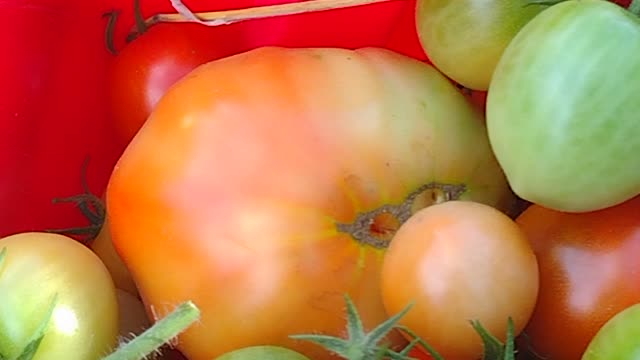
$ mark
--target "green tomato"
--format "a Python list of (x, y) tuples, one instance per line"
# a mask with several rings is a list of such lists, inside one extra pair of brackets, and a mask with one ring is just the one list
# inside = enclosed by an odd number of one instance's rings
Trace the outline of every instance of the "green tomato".
[(617, 5), (601, 0), (570, 0), (547, 8), (523, 27), (506, 49), (497, 66), (488, 92), (487, 107), (487, 128), (493, 150), (513, 189), (520, 197), (545, 207), (568, 212), (585, 212), (609, 207), (625, 201), (640, 193), (640, 28), (640, 21), (635, 15)]
[[(20, 355), (28, 344), (41, 335), (45, 335), (31, 360), (63, 359), (94, 360), (109, 353), (117, 345), (118, 325), (118, 306), (115, 287), (107, 269), (98, 257), (89, 248), (70, 238), (61, 235), (44, 233), (22, 233), (0, 239), (0, 251), (4, 250), (4, 257), (0, 264), (0, 358), (13, 359)], [(43, 332), (38, 330), (44, 322)]]
[(251, 346), (226, 353), (214, 359), (217, 360), (251, 360), (255, 359), (266, 360), (310, 360), (309, 358), (295, 351), (279, 346)]
[(606, 322), (593, 338), (582, 357), (582, 360), (607, 360), (611, 359), (622, 360), (630, 360), (640, 358), (640, 304), (635, 304), (618, 313)]
[(495, 67), (507, 45), (524, 25), (547, 6), (541, 5), (529, 5), (527, 0), (418, 0), (416, 14), (417, 29), (420, 41), (431, 62), (446, 75), (463, 86), (476, 90), (487, 90)]

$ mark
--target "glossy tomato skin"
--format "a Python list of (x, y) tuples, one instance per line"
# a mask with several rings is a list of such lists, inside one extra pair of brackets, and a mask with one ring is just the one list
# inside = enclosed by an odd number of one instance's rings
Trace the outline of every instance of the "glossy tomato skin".
[(100, 2), (76, 0), (36, 0), (30, 1), (10, 0), (0, 2), (0, 38), (5, 56), (0, 57), (0, 165), (2, 172), (0, 184), (0, 236), (26, 231), (38, 231), (85, 225), (86, 221), (73, 205), (53, 204), (54, 199), (82, 193), (81, 179), (83, 162), (89, 159), (87, 181), (92, 191), (103, 192), (113, 166), (122, 149), (114, 146), (112, 139), (113, 130), (110, 124), (106, 99), (106, 68), (109, 56), (103, 41), (104, 21), (100, 12)]
[(420, 42), (432, 63), (446, 75), (462, 85), (470, 89), (484, 91), (488, 89), (496, 65), (506, 47), (521, 28), (531, 19), (547, 7), (546, 5), (530, 4), (525, 0), (466, 0), (462, 1), (438, 0), (418, 0), (415, 15)]
[(386, 319), (379, 293), (379, 269), (386, 240), (373, 247), (352, 238), (353, 221), (386, 204), (397, 206), (414, 191), (416, 207), (431, 199), (427, 185), (437, 181), (465, 185), (459, 196), (502, 207), (509, 203), (512, 195), (489, 149), (480, 114), (447, 79), (430, 66), (383, 49), (292, 49), (267, 47), (208, 63), (183, 78), (163, 97), (122, 156), (112, 175), (106, 196), (114, 245), (133, 277), (147, 306), (160, 312), (188, 298), (202, 309), (202, 320), (180, 336), (178, 347), (189, 359), (209, 359), (236, 348), (265, 343), (290, 347), (316, 360), (332, 358), (316, 345), (290, 341), (288, 335), (323, 332), (339, 336), (344, 329), (344, 293), (350, 293), (368, 329)]
[[(110, 102), (118, 140), (124, 145), (128, 144), (147, 118), (155, 105), (171, 85), (196, 67), (206, 62), (247, 50), (247, 45), (243, 45), (244, 41), (237, 25), (226, 26), (215, 30), (196, 24), (162, 24), (153, 27), (123, 48), (113, 60), (110, 70)], [(235, 46), (223, 45), (231, 41)]]
[(618, 204), (640, 194), (640, 159), (636, 154), (640, 153), (640, 122), (636, 119), (640, 109), (636, 96), (640, 90), (640, 22), (637, 16), (610, 2), (598, 0), (570, 0), (553, 6), (542, 12), (523, 27), (504, 52), (496, 68), (487, 97), (487, 127), (493, 150), (505, 171), (514, 191), (524, 199), (548, 208), (570, 212), (584, 212), (597, 210)]
[(469, 321), (479, 321), (486, 330), (504, 342), (506, 335), (509, 316), (513, 319), (515, 335), (519, 334), (529, 320), (536, 303), (539, 285), (538, 264), (534, 253), (524, 233), (515, 222), (503, 213), (490, 206), (468, 201), (451, 201), (423, 208), (401, 225), (386, 253), (382, 268), (382, 296), (387, 313), (392, 314), (400, 311), (412, 301), (415, 306), (399, 321), (424, 340), (446, 359), (478, 359), (482, 357), (483, 347), (480, 337)]
[(6, 256), (0, 268), (0, 353), (10, 359), (19, 355), (47, 314), (55, 297), (56, 301), (48, 327), (33, 360), (63, 359), (71, 357), (81, 360), (93, 360), (110, 352), (117, 344), (118, 326), (118, 305), (115, 288), (108, 272), (98, 257), (85, 246), (70, 238), (61, 235), (45, 233), (21, 233), (0, 239), (0, 249), (6, 249)]
[(581, 360), (605, 360), (609, 359), (630, 360), (636, 359), (640, 350), (640, 343), (638, 340), (640, 337), (640, 303), (630, 306), (616, 314), (603, 325), (591, 341)]
[(579, 359), (590, 341), (604, 323), (618, 312), (640, 301), (640, 282), (636, 281), (640, 270), (640, 264), (637, 260), (640, 256), (640, 197), (617, 206), (596, 212), (577, 214), (559, 212), (532, 205), (516, 219), (529, 238), (538, 258), (540, 270), (540, 292), (536, 308), (525, 331), (535, 352), (550, 360), (570, 360)]

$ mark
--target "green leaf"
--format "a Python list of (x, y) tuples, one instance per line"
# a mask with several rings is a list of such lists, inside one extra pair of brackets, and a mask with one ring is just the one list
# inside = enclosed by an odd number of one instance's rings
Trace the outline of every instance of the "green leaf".
[(35, 355), (43, 339), (46, 334), (46, 331), (51, 320), (55, 307), (57, 303), (57, 294), (55, 294), (50, 304), (49, 309), (44, 317), (41, 321), (38, 327), (33, 335), (16, 360), (31, 360)]
[(484, 348), (484, 352), (483, 359), (487, 360), (502, 359), (504, 356), (504, 344), (484, 328), (479, 321), (474, 321), (470, 322), (474, 329), (479, 334), (482, 339)]

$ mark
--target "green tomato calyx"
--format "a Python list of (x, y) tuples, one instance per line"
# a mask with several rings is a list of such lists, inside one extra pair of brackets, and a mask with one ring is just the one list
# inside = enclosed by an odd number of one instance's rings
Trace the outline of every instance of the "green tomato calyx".
[[(313, 334), (291, 335), (290, 338), (297, 340), (310, 341), (345, 359), (352, 360), (386, 359), (399, 360), (416, 360), (408, 355), (416, 346), (420, 347), (435, 360), (445, 360), (443, 356), (411, 330), (405, 326), (399, 324), (402, 317), (409, 312), (413, 305), (412, 303), (370, 331), (366, 332), (358, 312), (349, 295), (345, 294), (347, 322), (346, 327), (347, 339), (319, 334)], [(489, 333), (478, 321), (470, 321), (471, 325), (481, 338), (484, 348), (483, 360), (514, 360), (516, 351), (515, 346), (515, 333), (513, 320), (509, 317), (505, 344)], [(392, 348), (382, 341), (394, 330), (403, 332), (407, 338), (413, 339), (404, 348), (397, 350)]]

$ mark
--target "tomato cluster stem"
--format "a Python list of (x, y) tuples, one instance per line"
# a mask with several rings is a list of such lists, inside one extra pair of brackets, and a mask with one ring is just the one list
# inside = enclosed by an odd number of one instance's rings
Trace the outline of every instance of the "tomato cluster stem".
[(165, 317), (157, 321), (154, 325), (138, 336), (119, 347), (116, 351), (101, 360), (134, 360), (145, 359), (149, 355), (156, 351), (162, 346), (181, 333), (198, 319), (200, 315), (200, 311), (193, 302), (188, 301), (179, 305), (175, 310)]

